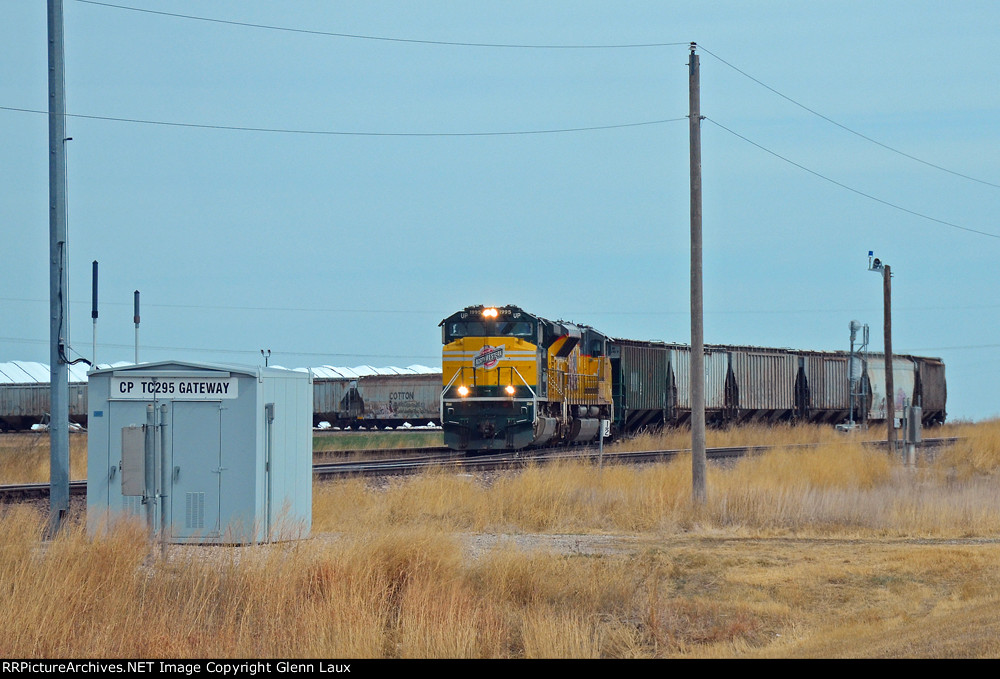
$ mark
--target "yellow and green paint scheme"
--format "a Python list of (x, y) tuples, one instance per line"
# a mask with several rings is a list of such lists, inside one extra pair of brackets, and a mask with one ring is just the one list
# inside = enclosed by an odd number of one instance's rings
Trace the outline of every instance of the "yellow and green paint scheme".
[(445, 444), (454, 449), (474, 451), (510, 450), (548, 443), (584, 443), (595, 439), (599, 433), (601, 420), (610, 420), (613, 411), (610, 362), (607, 356), (607, 337), (589, 327), (550, 321), (527, 313), (515, 306), (497, 307), (471, 306), (441, 321), (443, 335), (441, 417)]

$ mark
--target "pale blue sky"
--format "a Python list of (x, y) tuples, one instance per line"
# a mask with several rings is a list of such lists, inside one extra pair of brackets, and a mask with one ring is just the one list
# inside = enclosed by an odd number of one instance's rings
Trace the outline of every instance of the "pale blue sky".
[[(869, 249), (893, 267), (894, 351), (942, 357), (947, 365), (949, 417), (980, 419), (1000, 414), (997, 267), (1000, 250), (1000, 2), (435, 2), (115, 0), (109, 4), (217, 20), (213, 22), (65, 0), (67, 112), (67, 126), (72, 342), (77, 354), (91, 359), (90, 262), (100, 260), (99, 362), (133, 359), (132, 292), (141, 290), (140, 359), (261, 363), (260, 348), (271, 348), (271, 365), (440, 365), (440, 319), (469, 304), (516, 304), (535, 314), (589, 324), (615, 337), (689, 342), (688, 41), (698, 42), (702, 76), (706, 343), (847, 350), (851, 319), (869, 324), (873, 350), (882, 350), (882, 279), (866, 270)], [(4, 237), (0, 258), (0, 360), (48, 361), (47, 118), (47, 104), (45, 0), (0, 0), (0, 223)], [(218, 127), (213, 128), (127, 122), (121, 119)]]

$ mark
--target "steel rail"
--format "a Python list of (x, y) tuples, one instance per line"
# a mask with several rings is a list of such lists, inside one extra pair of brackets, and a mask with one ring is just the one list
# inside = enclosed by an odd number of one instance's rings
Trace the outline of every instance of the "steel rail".
[[(591, 447), (578, 447), (577, 449), (555, 448), (474, 456), (457, 453), (357, 462), (316, 463), (312, 466), (314, 479), (407, 475), (434, 469), (459, 472), (475, 472), (522, 468), (534, 464), (569, 460), (597, 462), (598, 451)], [(763, 453), (777, 448), (807, 451), (835, 444), (817, 443), (767, 446), (741, 446), (708, 448), (706, 452), (708, 459), (715, 461), (730, 460)], [(685, 454), (690, 454), (690, 449), (666, 449), (645, 451), (603, 452), (603, 460), (612, 463), (623, 463), (635, 464), (668, 461)], [(49, 483), (0, 484), (0, 503), (17, 502), (48, 498), (50, 487)], [(914, 445), (923, 450), (932, 450), (953, 444), (960, 439), (956, 437), (926, 439)], [(70, 481), (70, 495), (86, 495), (87, 480)], [(886, 441), (865, 441), (863, 445), (884, 449), (888, 445)]]

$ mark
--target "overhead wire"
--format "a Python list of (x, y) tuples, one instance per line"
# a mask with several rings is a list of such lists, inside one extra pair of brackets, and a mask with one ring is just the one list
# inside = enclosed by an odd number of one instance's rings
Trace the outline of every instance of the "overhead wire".
[[(422, 359), (440, 359), (440, 355), (377, 354), (356, 352), (352, 353), (323, 351), (311, 352), (282, 350), (279, 355), (301, 357), (372, 358), (405, 359), (409, 360)], [(186, 347), (155, 345), (143, 345), (144, 349), (156, 351), (178, 351), (208, 353), (226, 355), (259, 355), (259, 349), (222, 349), (207, 347)], [(906, 348), (894, 353), (911, 354), (920, 352), (992, 349), (999, 348), (1000, 344), (979, 344), (969, 345)], [(15, 343), (48, 344), (48, 340), (20, 338), (0, 337), (0, 342)], [(109, 342), (101, 344), (102, 348), (131, 349), (135, 345)], [(71, 349), (72, 353), (82, 356), (76, 349)]]
[[(604, 44), (562, 44), (491, 43), (464, 41), (450, 41), (410, 38), (404, 38), (315, 30), (246, 22), (140, 8), (95, 0), (76, 0), (80, 3), (109, 8), (190, 20), (261, 29), (343, 38), (447, 46), (524, 49), (615, 49), (687, 46), (695, 43), (683, 42)], [(740, 74), (796, 106), (846, 131), (882, 148), (927, 166), (967, 180), (1000, 189), (999, 184), (968, 175), (925, 160), (884, 143), (849, 127), (783, 93), (718, 55), (701, 44), (696, 44), (699, 49)], [(620, 125), (531, 131), (482, 133), (369, 133), (331, 132), (204, 125), (110, 118), (95, 116), (77, 116), (137, 123), (171, 125), (212, 129), (226, 129), (307, 134), (336, 134), (378, 136), (482, 136), (512, 134), (534, 134), (583, 131), (669, 122), (665, 120)]]
[(620, 49), (643, 48), (688, 45), (689, 42), (616, 44), (535, 44), (470, 42), (390, 37), (314, 30), (220, 19), (140, 8), (92, 0), (76, 0), (80, 3), (149, 14), (243, 27), (333, 37), (366, 40), (448, 46), (524, 49)]
[[(440, 355), (377, 354), (357, 352), (353, 353), (333, 352), (325, 351), (321, 352), (279, 351), (282, 356), (311, 356), (348, 357), (426, 359), (440, 359)], [(224, 349), (201, 347), (188, 347), (149, 345), (143, 344), (142, 349), (162, 351), (179, 351), (222, 354), (259, 354), (259, 349)], [(48, 340), (36, 339), (0, 337), (0, 342), (42, 344), (48, 344)], [(129, 349), (134, 345), (108, 342), (100, 345), (105, 348)], [(71, 349), (75, 354), (80, 355), (77, 350)]]
[[(396, 309), (252, 306), (224, 305), (144, 303), (147, 308), (217, 311), (247, 311), (328, 314), (332, 313), (345, 314), (441, 315), (450, 313), (439, 309)], [(806, 314), (819, 313), (824, 314), (847, 313), (858, 310), (854, 308), (783, 308), (753, 309), (744, 308), (722, 309), (709, 309), (705, 312), (710, 315), (747, 314)], [(601, 309), (571, 310), (564, 312), (569, 315), (634, 316), (672, 316), (690, 314), (689, 310), (677, 310), (649, 309), (636, 311), (617, 309)], [(975, 304), (971, 305), (930, 306), (909, 306), (897, 307), (898, 311), (910, 312), (979, 310), (1000, 308), (1000, 304)], [(31, 304), (48, 302), (47, 298), (30, 298), (0, 297), (0, 302), (27, 303)], [(132, 302), (121, 302), (105, 301), (103, 306), (132, 307)], [(84, 300), (70, 300), (71, 305), (80, 306), (91, 303)]]
[[(526, 130), (471, 132), (373, 132), (326, 130), (312, 130), (205, 124), (116, 117), (66, 113), (65, 117), (84, 119), (139, 124), (202, 129), (252, 132), (315, 135), (377, 137), (476, 137), (554, 134), (606, 130), (655, 125), (688, 120), (684, 117), (595, 126)], [(0, 110), (46, 115), (50, 114), (46, 111), (6, 106), (0, 105)]]
[(702, 117), (707, 121), (765, 152), (817, 177), (851, 192), (887, 206), (914, 216), (956, 229), (994, 238), (1000, 238), (1000, 235), (967, 227), (940, 219), (912, 210), (862, 191), (826, 176), (788, 158), (744, 136), (708, 117)]
[(796, 106), (858, 137), (892, 152), (898, 154), (914, 161), (944, 172), (975, 182), (1000, 189), (1000, 184), (995, 183), (964, 174), (922, 159), (888, 145), (853, 129), (797, 101), (758, 79), (712, 52), (699, 43), (698, 48), (747, 78)]
[[(605, 130), (654, 125), (687, 120), (687, 116), (674, 118), (607, 125), (525, 130), (479, 132), (377, 132), (322, 130), (307, 130), (189, 123), (66, 113), (66, 117), (116, 122), (201, 129), (312, 135), (385, 137), (476, 137), (553, 134)], [(465, 47), (541, 49), (611, 49), (660, 47), (688, 45), (688, 42), (646, 43), (607, 45), (562, 45), (464, 42), (391, 37), (311, 30), (219, 19), (139, 8), (91, 0), (76, 0), (80, 3), (149, 14), (244, 27), (333, 37), (392, 42)], [(711, 118), (704, 118), (708, 121), (757, 148), (806, 172), (846, 190), (902, 212), (951, 228), (989, 237), (1000, 238), (997, 234), (975, 229), (920, 213), (854, 188), (824, 175), (771, 150)], [(858, 137), (894, 153), (938, 170), (978, 183), (999, 188), (1000, 185), (945, 168), (892, 147), (857, 131), (795, 100), (751, 75), (699, 44), (701, 50), (761, 86), (798, 107)], [(48, 111), (1, 106), (2, 110), (48, 115)], [(231, 307), (235, 309), (260, 310), (287, 310), (255, 307)], [(315, 353), (301, 353), (297, 355), (324, 355)], [(163, 347), (163, 349), (180, 349), (175, 347)], [(399, 313), (387, 310), (380, 313)], [(182, 307), (185, 305), (160, 305)]]
[[(80, 3), (142, 13), (199, 21), (253, 28), (342, 38), (449, 46), (522, 49), (615, 49), (687, 46), (690, 42), (636, 43), (612, 44), (550, 44), (494, 43), (403, 38), (306, 29), (238, 21), (140, 8), (94, 0), (76, 0)], [(796, 106), (846, 131), (882, 148), (927, 166), (967, 180), (1000, 189), (999, 184), (968, 175), (925, 160), (872, 138), (833, 119), (783, 93), (718, 55), (701, 44), (696, 44), (699, 49), (740, 74)], [(309, 131), (287, 131), (285, 132), (318, 133)], [(552, 131), (581, 131), (576, 129)], [(410, 134), (403, 136), (431, 136)], [(151, 122), (126, 120), (126, 122)], [(259, 132), (264, 130), (249, 128)]]

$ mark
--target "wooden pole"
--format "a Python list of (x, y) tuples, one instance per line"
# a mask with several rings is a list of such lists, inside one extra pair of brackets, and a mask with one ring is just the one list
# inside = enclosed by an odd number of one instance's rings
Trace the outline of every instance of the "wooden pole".
[(891, 334), (891, 270), (889, 265), (884, 265), (883, 271), (884, 315), (885, 369), (886, 406), (887, 430), (887, 441), (890, 452), (895, 452), (895, 415), (893, 369)]
[(702, 266), (702, 203), (700, 117), (700, 81), (699, 58), (695, 52), (696, 44), (691, 42), (689, 68), (690, 185), (691, 189), (690, 217), (691, 221), (691, 265), (690, 282), (691, 304), (691, 346), (690, 369), (691, 390), (692, 480), (693, 499), (695, 504), (703, 505), (706, 501), (705, 393)]

